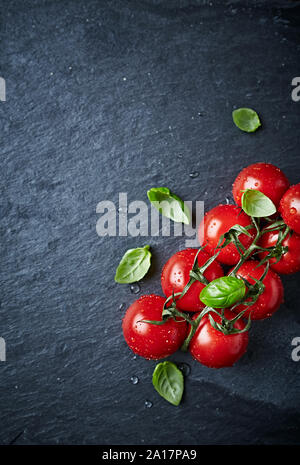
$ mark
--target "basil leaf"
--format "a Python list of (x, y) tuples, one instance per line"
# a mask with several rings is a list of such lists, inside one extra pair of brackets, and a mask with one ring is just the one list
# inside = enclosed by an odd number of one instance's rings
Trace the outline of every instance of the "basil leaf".
[(117, 268), (114, 280), (119, 283), (132, 283), (141, 280), (145, 275), (150, 268), (151, 260), (151, 253), (149, 250), (149, 245), (144, 246), (146, 247), (131, 249), (127, 250), (120, 262)]
[(159, 212), (164, 216), (176, 222), (182, 222), (180, 223), (190, 224), (191, 220), (191, 217), (189, 209), (179, 197), (172, 193), (171, 193), (169, 189), (164, 187), (160, 187), (158, 188), (152, 188), (148, 190), (147, 195), (150, 201)]
[(247, 189), (242, 196), (242, 208), (247, 215), (254, 217), (266, 217), (271, 215), (276, 212), (276, 208), (272, 201), (265, 195), (261, 192), (257, 190), (251, 189)]
[(162, 397), (173, 405), (178, 406), (181, 400), (184, 388), (184, 380), (182, 372), (180, 371), (174, 363), (167, 361), (157, 364), (153, 373), (152, 381), (153, 385), (156, 390)]
[(248, 132), (252, 132), (256, 131), (261, 124), (258, 114), (253, 110), (249, 108), (241, 108), (234, 110), (232, 113), (233, 120), (236, 126), (243, 131)]
[(205, 287), (202, 290), (199, 297), (202, 302), (207, 306), (215, 308), (224, 308), (232, 306), (236, 302), (241, 300), (244, 296), (246, 291), (246, 287), (244, 281), (235, 277), (231, 276), (225, 276), (214, 280)]

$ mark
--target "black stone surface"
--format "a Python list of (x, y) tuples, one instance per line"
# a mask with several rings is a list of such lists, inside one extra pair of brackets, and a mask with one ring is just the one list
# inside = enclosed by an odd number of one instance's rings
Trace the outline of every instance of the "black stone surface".
[[(291, 78), (299, 76), (300, 40), (300, 1), (151, 1), (1, 0), (0, 75), (7, 80), (7, 101), (0, 103), (1, 152), (1, 281), (0, 336), (6, 339), (8, 361), (0, 363), (0, 443), (34, 444), (296, 444), (300, 438), (300, 364), (291, 360), (292, 338), (300, 336), (299, 276), (285, 278), (285, 304), (270, 320), (253, 324), (248, 352), (234, 368), (215, 371), (202, 366), (183, 353), (174, 354), (170, 360), (190, 363), (183, 404), (176, 408), (162, 400), (151, 386), (151, 374), (156, 363), (133, 357), (122, 338), (120, 304), (130, 305), (136, 298), (127, 285), (116, 285), (113, 279), (116, 266), (126, 249), (149, 243), (154, 254), (151, 274), (141, 282), (141, 293), (160, 293), (160, 269), (170, 255), (184, 246), (185, 237), (99, 237), (96, 232), (96, 204), (105, 199), (118, 203), (118, 192), (128, 192), (128, 200), (146, 200), (146, 189), (164, 184), (186, 200), (204, 200), (206, 210), (230, 197), (231, 184), (241, 168), (256, 161), (272, 162), (282, 168), (293, 183), (299, 182), (299, 126), (300, 104), (291, 100)], [(231, 111), (238, 106), (253, 106), (261, 116), (264, 127), (253, 135), (242, 133), (232, 124)], [(129, 381), (134, 374), (140, 381), (136, 386)], [(144, 406), (146, 399), (153, 403), (152, 409)], [(189, 173), (200, 172), (197, 178), (191, 179)]]

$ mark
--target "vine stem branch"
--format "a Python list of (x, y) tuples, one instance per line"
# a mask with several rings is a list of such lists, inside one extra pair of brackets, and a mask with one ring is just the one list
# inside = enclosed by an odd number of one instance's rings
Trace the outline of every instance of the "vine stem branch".
[[(253, 217), (252, 220), (256, 230), (256, 235), (254, 239), (249, 248), (245, 251), (240, 253), (240, 258), (238, 262), (228, 275), (235, 275), (244, 262), (248, 259), (256, 248), (256, 245), (262, 234), (256, 221)], [(183, 344), (181, 348), (182, 351), (187, 351), (190, 342), (197, 330), (203, 317), (209, 312), (215, 310), (210, 307), (206, 306), (194, 321), (194, 323), (191, 327), (188, 335)]]

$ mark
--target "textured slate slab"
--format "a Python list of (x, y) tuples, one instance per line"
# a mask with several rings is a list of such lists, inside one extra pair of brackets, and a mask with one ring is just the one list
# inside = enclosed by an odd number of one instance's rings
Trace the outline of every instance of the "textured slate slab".
[[(136, 298), (127, 286), (115, 285), (113, 278), (117, 262), (127, 248), (150, 242), (154, 255), (152, 273), (141, 283), (141, 293), (160, 292), (159, 271), (169, 255), (184, 246), (184, 238), (166, 238), (98, 237), (96, 233), (96, 204), (105, 199), (117, 202), (119, 192), (127, 192), (130, 200), (146, 200), (146, 189), (165, 184), (184, 199), (204, 200), (206, 210), (230, 196), (232, 180), (243, 166), (260, 160), (278, 164), (295, 184), (300, 178), (299, 153), (299, 126), (300, 104), (291, 101), (291, 79), (299, 74), (300, 37), (300, 1), (271, 2), (173, 1), (116, 0), (111, 2), (90, 0), (6, 1), (0, 3), (1, 15), (0, 74), (7, 82), (7, 103), (0, 102), (1, 152), (1, 285), (0, 334), (7, 342), (7, 362), (0, 364), (1, 443), (33, 444), (66, 443), (136, 444), (297, 443), (300, 438), (299, 364), (291, 360), (291, 338), (300, 336), (299, 275), (285, 280), (286, 300), (280, 311), (270, 320), (253, 325), (248, 354), (232, 369), (212, 371), (194, 362), (186, 354), (176, 353), (171, 360), (188, 362), (191, 366), (184, 401), (177, 409), (158, 397), (151, 385), (151, 376), (155, 363), (133, 357), (122, 338), (120, 303), (128, 305)], [(250, 136), (236, 130), (231, 119), (231, 110), (238, 106), (251, 106), (261, 114), (263, 129)], [(141, 380), (136, 386), (129, 382), (133, 374)], [(146, 399), (153, 403), (152, 409), (144, 406)], [(191, 179), (189, 173), (200, 172), (197, 178)]]

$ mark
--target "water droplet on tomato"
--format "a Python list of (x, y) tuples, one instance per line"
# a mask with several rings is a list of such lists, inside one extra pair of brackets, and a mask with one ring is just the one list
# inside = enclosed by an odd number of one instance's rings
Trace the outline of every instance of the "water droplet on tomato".
[(290, 214), (293, 215), (297, 213), (297, 212), (296, 208), (292, 207), (290, 210)]

